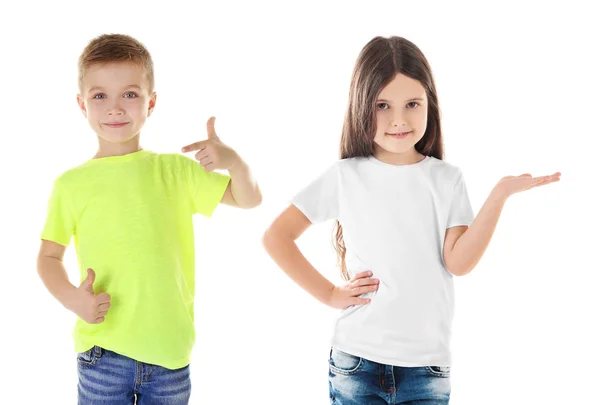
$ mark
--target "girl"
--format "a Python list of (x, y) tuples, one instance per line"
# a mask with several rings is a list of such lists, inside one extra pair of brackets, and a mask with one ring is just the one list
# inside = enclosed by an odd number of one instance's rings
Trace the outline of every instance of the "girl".
[[(363, 48), (355, 65), (340, 145), (341, 158), (298, 194), (264, 234), (263, 243), (270, 256), (297, 284), (325, 304), (342, 310), (336, 323), (330, 354), (329, 388), (331, 404), (447, 404), (450, 396), (450, 356), (449, 343), (454, 302), (452, 277), (469, 273), (479, 261), (489, 243), (506, 200), (515, 193), (558, 181), (561, 174), (534, 178), (528, 174), (504, 177), (495, 186), (475, 219), (460, 168), (443, 161), (443, 146), (437, 93), (429, 64), (422, 52), (411, 41), (398, 37), (375, 37)], [(295, 241), (310, 225), (332, 219), (336, 220), (335, 244), (342, 273), (347, 282), (341, 286), (334, 286), (314, 268), (298, 250)]]

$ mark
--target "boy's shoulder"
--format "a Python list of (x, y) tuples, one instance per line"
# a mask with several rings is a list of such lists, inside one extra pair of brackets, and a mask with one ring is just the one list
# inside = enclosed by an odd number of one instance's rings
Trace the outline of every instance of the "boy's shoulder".
[[(99, 164), (100, 162), (93, 159), (90, 159), (78, 165), (65, 170), (54, 179), (57, 181), (63, 183), (68, 183), (73, 181), (77, 181), (83, 177), (89, 177), (97, 170), (103, 170), (106, 166)], [(189, 157), (178, 153), (158, 153), (148, 150), (144, 150), (145, 157), (160, 165), (166, 166), (168, 168), (180, 168), (185, 167), (186, 164), (194, 163), (195, 161)]]
[(85, 176), (90, 167), (89, 160), (80, 164), (65, 170), (57, 176), (55, 178), (55, 183), (67, 184), (77, 180), (83, 176)]

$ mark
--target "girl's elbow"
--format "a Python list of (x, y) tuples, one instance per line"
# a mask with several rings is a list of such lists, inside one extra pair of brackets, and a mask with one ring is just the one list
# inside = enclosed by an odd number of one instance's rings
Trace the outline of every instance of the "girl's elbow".
[(275, 249), (275, 245), (276, 245), (279, 238), (277, 231), (271, 226), (271, 227), (267, 228), (262, 237), (262, 244), (266, 251), (269, 252)]
[(464, 276), (468, 274), (472, 271), (472, 267), (462, 266), (463, 267), (457, 266), (447, 266), (447, 270), (452, 274), (455, 276)]

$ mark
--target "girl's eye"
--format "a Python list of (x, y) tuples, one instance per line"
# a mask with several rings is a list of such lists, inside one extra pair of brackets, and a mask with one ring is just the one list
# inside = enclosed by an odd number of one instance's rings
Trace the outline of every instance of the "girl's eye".
[(420, 105), (416, 102), (410, 102), (406, 105), (411, 109), (413, 109), (418, 107)]
[(137, 94), (132, 92), (127, 92), (126, 94), (125, 92), (125, 97), (128, 98), (136, 98), (137, 96)]
[(385, 110), (389, 108), (388, 104), (386, 103), (378, 103), (377, 105), (377, 109), (381, 110)]

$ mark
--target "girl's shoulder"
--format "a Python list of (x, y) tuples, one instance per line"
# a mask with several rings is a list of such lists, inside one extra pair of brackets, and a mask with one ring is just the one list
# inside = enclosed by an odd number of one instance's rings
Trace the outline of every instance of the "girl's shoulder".
[(445, 160), (441, 160), (434, 157), (430, 157), (430, 162), (429, 169), (430, 175), (440, 182), (453, 184), (457, 182), (463, 175), (461, 167), (453, 162), (449, 162)]

